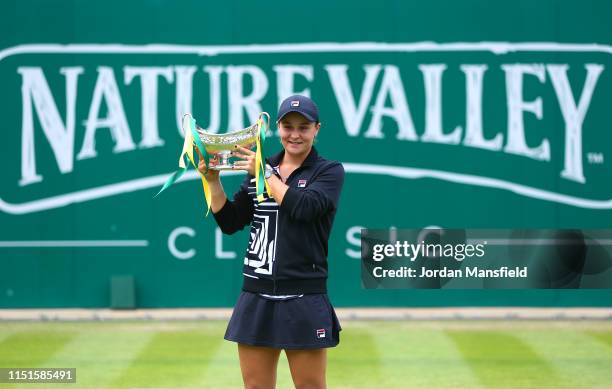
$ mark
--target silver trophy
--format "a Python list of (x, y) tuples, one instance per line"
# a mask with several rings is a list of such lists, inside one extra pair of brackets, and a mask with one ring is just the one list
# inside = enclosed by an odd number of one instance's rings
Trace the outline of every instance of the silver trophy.
[[(210, 167), (210, 169), (221, 170), (229, 170), (234, 168), (230, 160), (232, 152), (237, 144), (248, 149), (252, 149), (257, 143), (257, 139), (260, 133), (261, 119), (254, 124), (244, 129), (236, 130), (222, 134), (216, 134), (208, 132), (202, 128), (195, 124), (195, 129), (207, 152), (210, 158), (216, 158), (218, 162), (216, 165)], [(186, 113), (183, 118), (182, 126), (185, 134), (191, 130), (192, 116)], [(269, 115), (264, 111), (260, 116), (260, 118), (265, 115), (269, 120)]]
[[(256, 147), (256, 175), (263, 178), (264, 172), (263, 163), (264, 159), (263, 144), (267, 135), (266, 131), (269, 129), (270, 115), (265, 112), (261, 112), (256, 123), (246, 128), (222, 134), (209, 133), (197, 125), (195, 119), (189, 114), (183, 115), (182, 126), (184, 137), (183, 148), (178, 160), (179, 169), (169, 177), (155, 197), (179, 180), (187, 170), (190, 163), (198, 170), (198, 163), (194, 156), (194, 147), (203, 153), (206, 159), (214, 158), (219, 162), (214, 166), (206, 165), (206, 169), (224, 170), (233, 169), (230, 159), (236, 144), (248, 149)], [(211, 193), (204, 172), (200, 171), (206, 201), (210, 211)], [(268, 190), (264, 183), (256, 181), (256, 192), (258, 196), (258, 201), (263, 201), (263, 193)]]

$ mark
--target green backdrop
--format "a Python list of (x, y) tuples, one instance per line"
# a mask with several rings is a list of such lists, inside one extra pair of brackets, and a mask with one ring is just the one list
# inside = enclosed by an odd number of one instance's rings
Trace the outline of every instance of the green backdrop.
[[(279, 100), (294, 92), (310, 94), (320, 106), (323, 125), (316, 147), (323, 156), (344, 162), (347, 176), (330, 243), (330, 297), (337, 306), (460, 306), (465, 305), (612, 306), (610, 290), (463, 290), (365, 290), (360, 286), (359, 228), (416, 228), (430, 226), (482, 228), (610, 228), (612, 217), (612, 120), (609, 114), (612, 100), (610, 4), (604, 1), (412, 2), (397, 1), (225, 2), (175, 1), (26, 1), (3, 1), (0, 14), (1, 173), (0, 194), (0, 307), (108, 307), (111, 276), (134, 275), (138, 307), (232, 306), (241, 286), (242, 255), (247, 243), (247, 231), (230, 237), (218, 237), (212, 217), (204, 218), (202, 189), (194, 174), (156, 199), (152, 197), (175, 167), (183, 139), (176, 123), (183, 112), (192, 112), (200, 125), (216, 132), (240, 128), (254, 121), (260, 109), (275, 115)], [(223, 179), (227, 193), (233, 193), (242, 177), (229, 175)], [(275, 135), (266, 143), (269, 153), (281, 147)]]

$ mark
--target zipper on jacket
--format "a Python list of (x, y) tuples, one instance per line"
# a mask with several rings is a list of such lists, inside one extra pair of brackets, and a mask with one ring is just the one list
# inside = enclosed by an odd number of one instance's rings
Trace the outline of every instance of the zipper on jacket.
[[(278, 267), (276, 263), (277, 261), (275, 258), (273, 265), (272, 273), (273, 289), (273, 293), (271, 294), (276, 294), (277, 289), (276, 278), (276, 271)], [(294, 177), (296, 173), (297, 173), (304, 168), (301, 165), (300, 167), (296, 168), (287, 178), (284, 183), (287, 185), (290, 185), (290, 180)]]
[(304, 168), (303, 166), (300, 166), (297, 168), (289, 175), (284, 183), (287, 185), (289, 185), (290, 181), (295, 175), (296, 174)]
[[(277, 286), (276, 285), (276, 273), (277, 263), (277, 259), (275, 258), (272, 265), (272, 276), (273, 286), (273, 290), (272, 294), (275, 295), (276, 293)], [(280, 217), (278, 217), (277, 222), (280, 221)], [(280, 206), (279, 208), (279, 213), (280, 211)], [(278, 236), (275, 238), (278, 239)], [(278, 228), (278, 224), (276, 227)], [(280, 174), (279, 177), (280, 179)]]
[(276, 286), (276, 260), (277, 262), (276, 258), (273, 263), (272, 274), (273, 288), (273, 292), (271, 293), (275, 296), (277, 287)]

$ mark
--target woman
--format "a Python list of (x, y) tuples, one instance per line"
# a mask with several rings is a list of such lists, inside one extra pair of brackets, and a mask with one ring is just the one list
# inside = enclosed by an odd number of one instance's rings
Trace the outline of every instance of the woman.
[[(247, 176), (231, 201), (227, 199), (220, 181), (218, 171), (209, 170), (205, 173), (212, 192), (211, 210), (223, 233), (232, 234), (250, 224), (250, 238), (244, 260), (242, 289), (226, 331), (225, 339), (237, 342), (241, 369), (245, 388), (275, 388), (276, 370), (281, 350), (285, 350), (294, 384), (298, 388), (325, 388), (326, 348), (336, 346), (339, 342), (340, 325), (328, 297), (326, 290), (328, 242), (344, 179), (344, 170), (341, 164), (319, 156), (313, 145), (320, 128), (318, 107), (309, 97), (294, 95), (284, 100), (279, 107), (277, 122), (283, 151), (267, 159), (265, 178), (271, 191), (271, 199), (266, 193), (264, 202), (257, 202), (255, 186), (255, 152), (236, 145), (233, 155), (241, 159), (235, 162), (235, 168), (247, 171)], [(204, 163), (200, 161), (199, 170), (205, 171)]]

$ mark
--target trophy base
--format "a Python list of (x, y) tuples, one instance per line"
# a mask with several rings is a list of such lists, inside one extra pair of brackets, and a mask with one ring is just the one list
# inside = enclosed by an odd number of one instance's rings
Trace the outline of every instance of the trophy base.
[(212, 170), (220, 170), (218, 171), (225, 170), (234, 170), (233, 166), (229, 164), (223, 164), (221, 165), (217, 165), (213, 167), (209, 168)]

